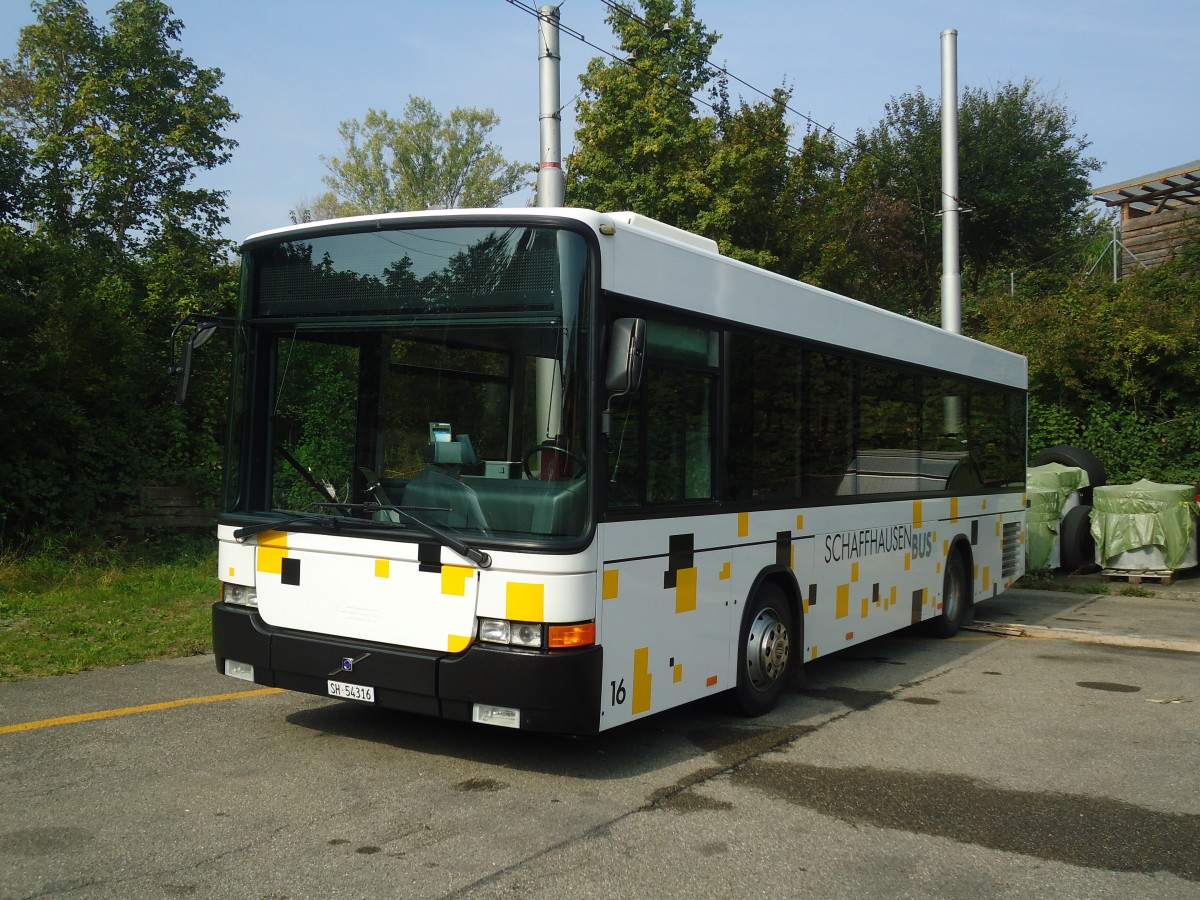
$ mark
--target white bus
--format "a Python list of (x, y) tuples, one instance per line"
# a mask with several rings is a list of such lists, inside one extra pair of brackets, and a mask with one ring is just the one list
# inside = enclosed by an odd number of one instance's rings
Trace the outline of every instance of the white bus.
[(567, 208), (388, 214), (305, 224), (254, 235), (244, 245), (224, 508), (219, 523), (221, 599), (212, 610), (216, 664), (226, 674), (263, 684), (452, 719), (542, 731), (592, 733), (721, 692), (752, 716), (774, 707), (797, 665), (917, 623), (951, 636), (975, 602), (1001, 593), (1019, 574), (1023, 557), (1026, 363), (1020, 356), (722, 257), (713, 242), (633, 214)]

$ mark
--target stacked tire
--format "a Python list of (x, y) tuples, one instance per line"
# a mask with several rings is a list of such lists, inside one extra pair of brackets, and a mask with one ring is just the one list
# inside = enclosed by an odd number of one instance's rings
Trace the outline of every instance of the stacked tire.
[(1087, 474), (1089, 485), (1079, 491), (1080, 505), (1069, 509), (1060, 524), (1059, 541), (1061, 568), (1072, 573), (1095, 563), (1095, 541), (1091, 534), (1090, 521), (1094, 488), (1106, 484), (1106, 473), (1102, 462), (1089, 451), (1069, 445), (1060, 445), (1044, 449), (1030, 461), (1031, 467), (1053, 463), (1080, 468)]

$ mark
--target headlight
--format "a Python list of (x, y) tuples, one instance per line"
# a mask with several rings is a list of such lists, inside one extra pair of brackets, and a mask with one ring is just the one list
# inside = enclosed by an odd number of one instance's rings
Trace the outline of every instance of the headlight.
[(542, 644), (542, 625), (530, 623), (514, 623), (511, 628), (511, 640), (513, 645), (525, 647), (540, 648)]
[(257, 595), (255, 587), (222, 582), (222, 598), (226, 603), (256, 608), (258, 607)]
[(536, 623), (512, 622), (499, 619), (481, 619), (479, 625), (479, 641), (526, 648), (541, 649), (543, 644), (543, 625)]
[(479, 640), (487, 642), (505, 644), (510, 643), (511, 637), (510, 623), (506, 620), (490, 619), (483, 619), (480, 621)]

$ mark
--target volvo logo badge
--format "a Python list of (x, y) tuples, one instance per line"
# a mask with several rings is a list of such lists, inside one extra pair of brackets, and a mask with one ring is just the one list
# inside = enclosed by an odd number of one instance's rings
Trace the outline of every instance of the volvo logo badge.
[(368, 652), (362, 654), (357, 657), (341, 657), (340, 668), (330, 672), (327, 677), (332, 678), (343, 672), (348, 673), (354, 671), (354, 666), (372, 655)]

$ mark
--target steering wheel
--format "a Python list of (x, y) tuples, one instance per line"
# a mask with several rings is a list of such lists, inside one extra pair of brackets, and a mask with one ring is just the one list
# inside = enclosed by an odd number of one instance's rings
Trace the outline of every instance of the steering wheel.
[(525, 453), (522, 460), (522, 468), (526, 477), (531, 479), (534, 477), (530, 468), (530, 461), (534, 454), (547, 450), (559, 453), (575, 464), (579, 471), (574, 477), (581, 478), (586, 474), (586, 462), (582, 457), (562, 447), (549, 443), (543, 443), (532, 448)]

